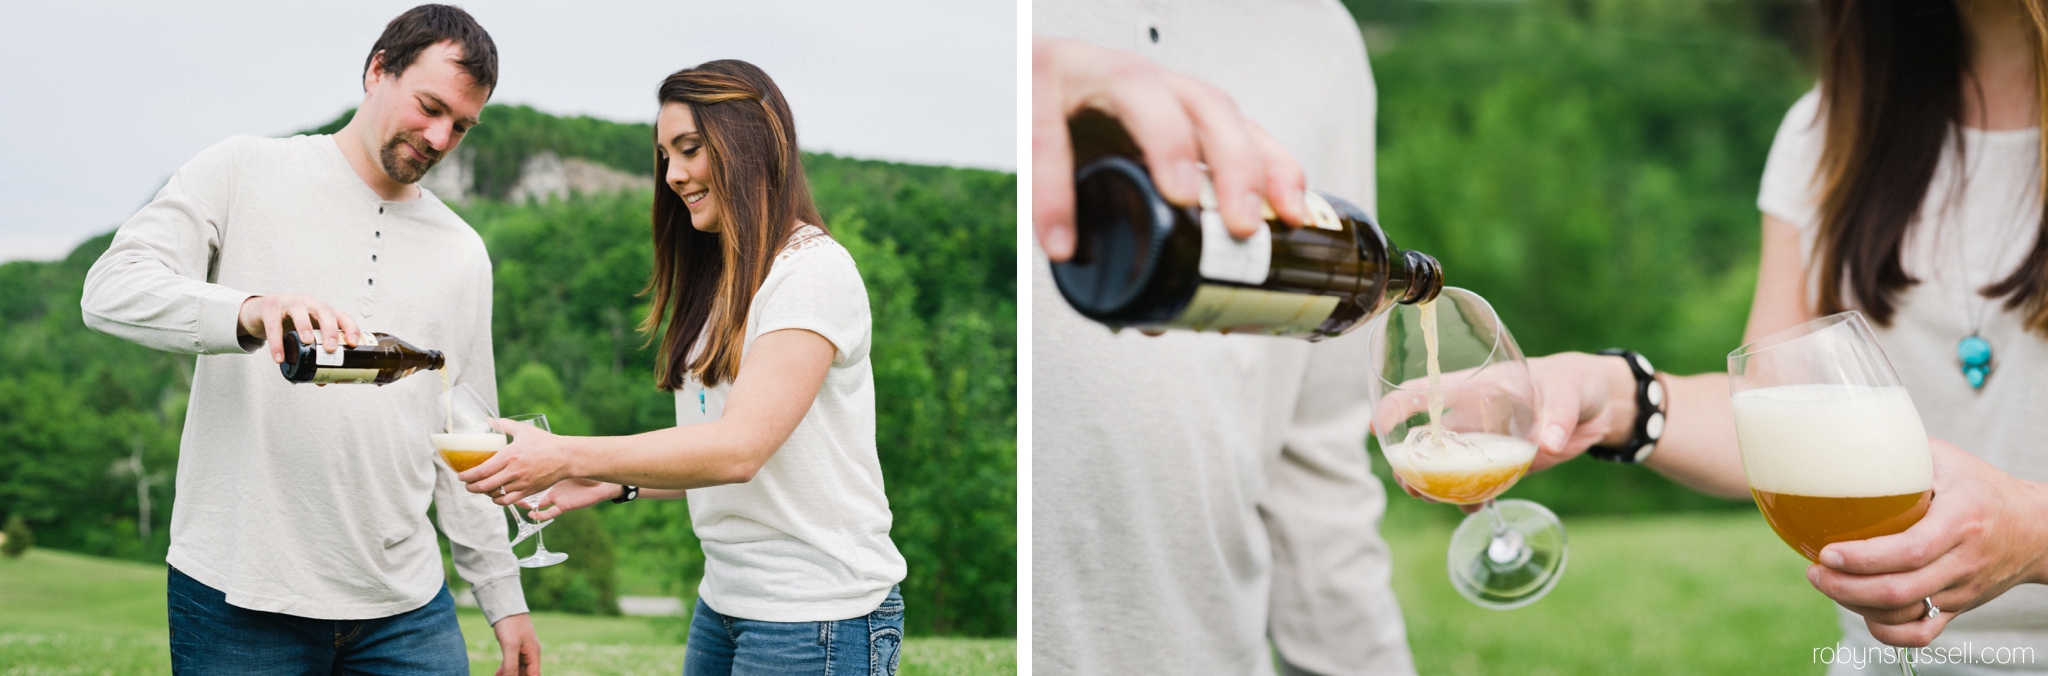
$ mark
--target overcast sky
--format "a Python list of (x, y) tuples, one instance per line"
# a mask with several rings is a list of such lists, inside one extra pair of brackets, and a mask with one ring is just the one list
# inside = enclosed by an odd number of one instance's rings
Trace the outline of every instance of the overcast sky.
[[(385, 22), (418, 2), (126, 2), (7, 3), (1, 10), (0, 69), (0, 260), (59, 258), (82, 240), (116, 227), (136, 210), (174, 170), (203, 148), (235, 134), (282, 135), (328, 121), (361, 101), (360, 68)], [(576, 2), (457, 0), (492, 34), (500, 52), (500, 80), (493, 102), (527, 104), (550, 113), (652, 122), (656, 85), (670, 72), (716, 58), (741, 58), (764, 68), (790, 99), (804, 148), (857, 157), (1016, 171), (1017, 162), (1017, 8), (1011, 1), (865, 0), (860, 2), (583, 0)]]

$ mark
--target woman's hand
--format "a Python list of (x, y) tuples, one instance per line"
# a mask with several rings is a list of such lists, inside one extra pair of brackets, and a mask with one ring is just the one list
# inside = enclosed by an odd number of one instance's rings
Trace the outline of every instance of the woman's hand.
[(621, 485), (580, 478), (572, 478), (555, 484), (544, 498), (546, 509), (529, 511), (529, 517), (536, 521), (545, 521), (553, 519), (567, 512), (593, 505), (620, 497), (623, 489)]
[[(1814, 587), (1846, 608), (1863, 616), (1873, 636), (1887, 645), (1910, 647), (1927, 646), (1955, 616), (1983, 605), (2020, 583), (2048, 583), (2048, 500), (2048, 485), (2017, 479), (1944, 441), (1931, 439), (1935, 496), (1924, 518), (1901, 534), (1829, 545), (1821, 551), (1820, 564), (1810, 565), (1807, 576)], [(1928, 597), (1942, 611), (1937, 618), (1924, 621)]]
[(470, 492), (489, 494), (503, 489), (492, 497), (497, 504), (508, 505), (527, 496), (540, 492), (571, 476), (569, 468), (572, 450), (564, 438), (519, 421), (499, 419), (500, 428), (514, 437), (514, 441), (500, 450), (487, 461), (458, 475)]
[(1595, 444), (1619, 445), (1627, 442), (1636, 414), (1634, 376), (1625, 362), (1617, 357), (1567, 352), (1527, 360), (1540, 402), (1536, 423), (1539, 452), (1530, 469), (1533, 473), (1572, 459)]
[[(1532, 473), (1566, 461), (1598, 443), (1624, 444), (1634, 418), (1634, 379), (1626, 364), (1618, 358), (1575, 353), (1564, 353), (1528, 360), (1539, 409), (1535, 420), (1539, 452), (1528, 471)], [(1427, 406), (1423, 397), (1393, 394), (1380, 401), (1374, 414), (1374, 429), (1385, 429), (1417, 414)], [(1482, 382), (1463, 385), (1445, 399), (1446, 408), (1478, 412), (1489, 407), (1488, 400), (1507, 401), (1505, 397), (1486, 397), (1491, 390)], [(1396, 483), (1409, 495), (1432, 503), (1437, 501), (1414, 490), (1395, 472)], [(1509, 378), (1509, 370), (1483, 370), (1479, 378)], [(1467, 376), (1465, 371), (1442, 374), (1447, 382)], [(1500, 382), (1500, 389), (1520, 388), (1520, 382)], [(1476, 512), (1480, 505), (1462, 505), (1466, 513)], [(1472, 401), (1458, 402), (1461, 397)]]

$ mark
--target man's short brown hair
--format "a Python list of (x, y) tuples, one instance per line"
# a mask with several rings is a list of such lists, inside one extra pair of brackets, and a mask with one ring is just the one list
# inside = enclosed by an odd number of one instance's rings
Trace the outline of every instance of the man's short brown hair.
[(397, 77), (414, 63), (420, 53), (428, 47), (443, 42), (452, 42), (460, 48), (461, 55), (457, 63), (480, 86), (494, 92), (497, 76), (497, 53), (491, 37), (466, 11), (450, 5), (426, 4), (409, 10), (390, 21), (372, 49), (364, 67), (365, 76), (379, 54), (383, 54), (383, 71)]

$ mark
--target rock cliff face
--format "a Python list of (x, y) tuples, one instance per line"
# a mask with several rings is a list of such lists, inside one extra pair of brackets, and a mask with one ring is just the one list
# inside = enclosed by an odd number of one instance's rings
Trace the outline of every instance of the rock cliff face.
[[(651, 187), (652, 177), (626, 172), (580, 158), (562, 158), (550, 151), (543, 151), (526, 158), (522, 164), (519, 180), (504, 197), (515, 204), (531, 199), (544, 202), (577, 193), (591, 195)], [(419, 184), (446, 201), (465, 202), (479, 196), (475, 189), (476, 177), (473, 165), (473, 152), (459, 147), (455, 154), (436, 165)]]
[(470, 148), (458, 146), (455, 153), (438, 163), (419, 181), (419, 185), (444, 201), (453, 202), (466, 202), (472, 197), (475, 175), (473, 168), (473, 153)]

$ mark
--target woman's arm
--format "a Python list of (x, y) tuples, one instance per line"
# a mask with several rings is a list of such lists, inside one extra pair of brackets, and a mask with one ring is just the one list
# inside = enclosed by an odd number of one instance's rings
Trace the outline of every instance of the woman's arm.
[(813, 403), (835, 356), (834, 344), (818, 334), (801, 328), (769, 332), (756, 339), (744, 358), (720, 420), (622, 437), (569, 437), (553, 435), (530, 427), (514, 430), (515, 441), (487, 462), (460, 475), (471, 492), (486, 493), (502, 488), (506, 491), (496, 501), (504, 505), (572, 477), (666, 489), (690, 489), (749, 481), (791, 434)]
[[(1539, 457), (1533, 468), (1539, 470), (1570, 459), (1594, 444), (1619, 445), (1626, 442), (1636, 415), (1633, 377), (1622, 359), (1565, 352), (1531, 360), (1531, 368), (1542, 392), (1543, 409), (1539, 415)], [(1666, 426), (1659, 443), (1644, 465), (1697, 491), (1737, 499), (1749, 495), (1735, 436), (1727, 374), (1707, 373), (1689, 376), (1659, 375), (1667, 396)], [(1757, 284), (1744, 342), (1812, 320), (1813, 312), (1806, 301), (1805, 272), (1802, 264), (1798, 228), (1774, 216), (1764, 215)]]

